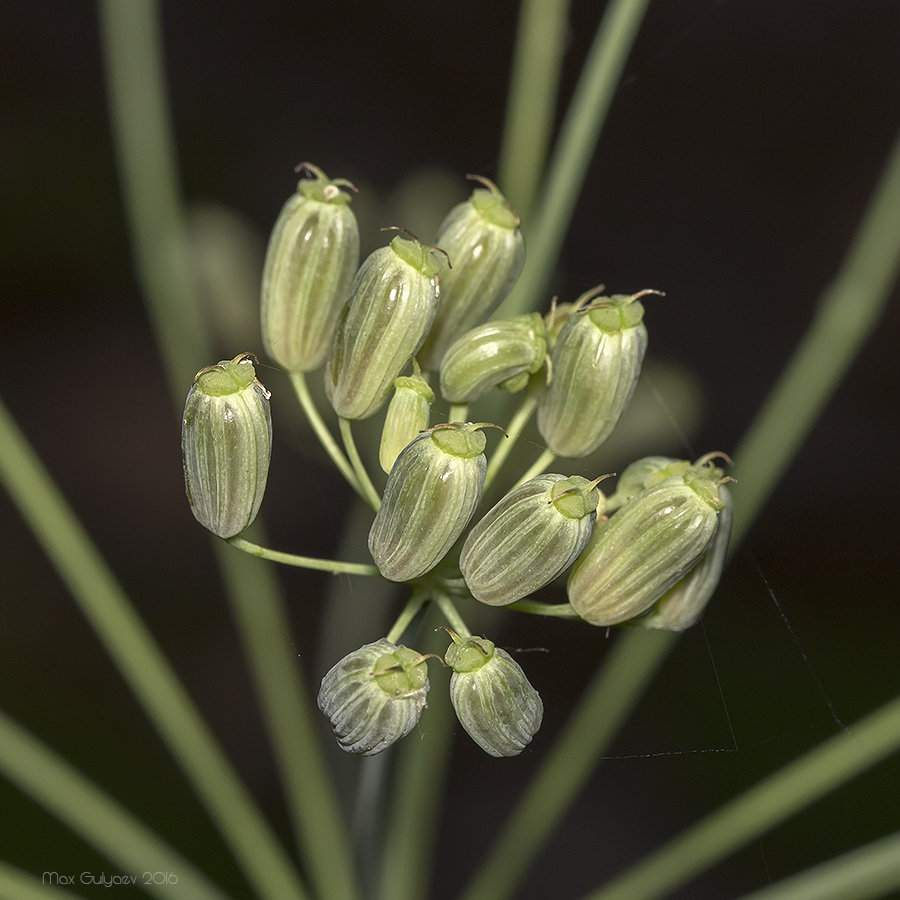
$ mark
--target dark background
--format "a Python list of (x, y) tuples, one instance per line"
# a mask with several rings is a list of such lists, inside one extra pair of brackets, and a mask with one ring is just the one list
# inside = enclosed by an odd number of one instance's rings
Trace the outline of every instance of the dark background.
[[(694, 371), (704, 391), (704, 416), (689, 440), (698, 451), (734, 449), (813, 315), (816, 299), (838, 267), (900, 124), (900, 6), (891, 2), (658, 2), (651, 5), (589, 173), (552, 290), (569, 300), (601, 280), (617, 293), (659, 287), (668, 297), (647, 303), (652, 355)], [(133, 274), (108, 125), (94, 5), (5, 3), (0, 48), (0, 155), (2, 395), (100, 546), (263, 806), (286, 834), (279, 789), (206, 538), (183, 501), (178, 425)], [(900, 325), (896, 292), (888, 311), (733, 563), (703, 624), (688, 633), (522, 889), (520, 898), (577, 897), (754, 781), (894, 696), (898, 690), (897, 347)], [(495, 177), (515, 15), (513, 3), (219, 3), (162, 3), (169, 81), (184, 195), (189, 203), (214, 202), (239, 213), (260, 248), (304, 158), (365, 185), (374, 210), (363, 251), (378, 247), (391, 192), (414, 170), (435, 166), (461, 181), (467, 171)], [(240, 878), (133, 699), (4, 494), (0, 498), (0, 704), (238, 894)], [(498, 764), (460, 737), (431, 897), (451, 897), (472, 869), (527, 775), (544, 754), (609, 641), (597, 630), (521, 618), (510, 631), (517, 646), (546, 646), (528, 665), (548, 709), (542, 732), (522, 758)], [(895, 761), (876, 768), (677, 893), (680, 898), (733, 897), (900, 827), (900, 772)], [(335, 554), (348, 496), (289, 412), (276, 409), (276, 458), (267, 509), (276, 546), (316, 555)], [(112, 872), (111, 867), (5, 782), (0, 787), (0, 857), (33, 872)], [(300, 652), (312, 645), (325, 576), (292, 571), (283, 578)], [(574, 2), (562, 90), (568, 99), (604, 4)], [(250, 334), (236, 346), (221, 339), (220, 356), (255, 348)]]

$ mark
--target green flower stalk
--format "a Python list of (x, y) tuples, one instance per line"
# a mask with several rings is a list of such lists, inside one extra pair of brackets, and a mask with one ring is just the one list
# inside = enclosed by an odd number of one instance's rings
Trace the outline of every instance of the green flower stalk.
[(384, 472), (389, 473), (395, 461), (405, 447), (429, 426), (430, 410), (435, 398), (433, 390), (421, 375), (420, 367), (414, 358), (413, 363), (414, 371), (412, 376), (401, 376), (394, 380), (394, 394), (389, 404), (384, 423), (379, 451), (379, 462)]
[(435, 243), (447, 252), (453, 265), (442, 279), (443, 298), (439, 312), (421, 354), (424, 366), (429, 369), (439, 369), (443, 357), (450, 345), (468, 330), (486, 320), (511, 291), (524, 265), (525, 251), (519, 216), (493, 183), (482, 177), (469, 175), (470, 179), (481, 182), (485, 187), (474, 190), (469, 200), (454, 207), (441, 225)]
[(598, 530), (574, 565), (567, 586), (570, 604), (582, 618), (594, 625), (620, 624), (645, 612), (698, 563), (717, 530), (719, 514), (727, 505), (720, 493), (723, 473), (709, 462), (713, 454), (700, 459), (683, 476), (669, 478), (644, 489), (618, 511), (603, 528)]
[(529, 743), (542, 725), (543, 705), (539, 694), (529, 682), (522, 669), (504, 650), (497, 648), (492, 641), (481, 637), (462, 638), (451, 631), (452, 642), (445, 655), (445, 661), (453, 670), (450, 683), (451, 701), (459, 721), (471, 738), (488, 754), (495, 757), (517, 756)]
[(256, 378), (253, 354), (246, 353), (199, 370), (185, 402), (182, 430), (182, 453), (187, 496), (195, 518), (216, 535), (226, 539), (238, 535), (253, 522), (259, 510), (265, 490), (271, 453), (272, 429), (269, 399), (271, 395)]
[(451, 403), (472, 403), (496, 386), (513, 393), (526, 387), (529, 377), (543, 366), (547, 352), (546, 331), (543, 318), (538, 312), (510, 318), (491, 321), (468, 331), (455, 341), (444, 354), (440, 370), (441, 395)]
[(464, 543), (460, 559), (460, 569), (468, 587), (475, 598), (488, 605), (500, 606), (512, 603), (545, 586), (570, 567), (590, 539), (603, 496), (595, 484), (580, 476), (567, 477), (557, 474), (545, 474), (518, 486), (501, 499), (470, 532)]
[(351, 286), (350, 298), (340, 315), (325, 373), (325, 387), (327, 396), (338, 415), (346, 419), (364, 419), (376, 413), (389, 396), (393, 383), (421, 346), (437, 313), (440, 297), (438, 273), (440, 267), (433, 249), (422, 245), (416, 240), (397, 235), (388, 246), (375, 251), (364, 261)]
[(329, 719), (339, 744), (347, 752), (367, 756), (378, 754), (407, 735), (416, 725), (426, 705), (426, 696), (429, 689), (425, 656), (401, 645), (396, 645), (386, 639), (380, 639), (345, 656), (324, 676), (317, 700), (319, 708)]
[(647, 613), (627, 623), (637, 627), (659, 629), (681, 632), (698, 622), (720, 581), (727, 554), (733, 521), (733, 504), (731, 494), (725, 485), (720, 485), (718, 490), (720, 499), (726, 504), (718, 514), (715, 533), (694, 567), (656, 602)]
[[(631, 296), (617, 295), (602, 298), (591, 305), (569, 313), (553, 346), (550, 384), (538, 403), (537, 425), (549, 449), (559, 456), (580, 458), (594, 451), (609, 437), (631, 399), (639, 376), (648, 341), (647, 329), (643, 324), (644, 308), (637, 298), (653, 291), (642, 291)], [(580, 306), (596, 295), (592, 290), (581, 297), (575, 306)]]
[(433, 569), (443, 558), (465, 529), (479, 500), (486, 471), (484, 425), (455, 423), (435, 426), (411, 442), (397, 459), (388, 477), (381, 504), (370, 531), (368, 545), (373, 559), (384, 577), (395, 582), (411, 581)]
[(322, 170), (307, 162), (297, 168), (306, 170), (313, 177), (301, 179), (294, 195), (286, 202), (277, 220), (269, 240), (262, 279), (261, 304), (263, 342), (268, 356), (290, 372), (306, 372), (316, 369), (325, 362), (339, 314), (347, 299), (359, 258), (359, 235), (357, 221), (350, 207), (351, 196), (343, 188), (357, 189), (346, 179), (329, 179)]

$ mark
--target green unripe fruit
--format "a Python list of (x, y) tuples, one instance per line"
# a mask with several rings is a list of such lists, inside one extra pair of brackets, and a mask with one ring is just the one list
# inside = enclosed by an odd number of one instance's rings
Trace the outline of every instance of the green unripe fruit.
[(454, 207), (441, 225), (435, 243), (448, 253), (453, 266), (442, 277), (442, 304), (421, 355), (425, 369), (438, 369), (446, 351), (454, 341), (471, 328), (487, 319), (511, 291), (522, 270), (525, 252), (519, 216), (493, 183), (477, 176), (468, 176), (487, 186), (475, 190), (469, 200)]
[(382, 639), (344, 656), (323, 678), (317, 700), (319, 708), (329, 718), (339, 744), (345, 751), (366, 756), (377, 754), (407, 735), (416, 725), (425, 707), (429, 684), (425, 659), (415, 651)]
[(549, 449), (558, 455), (571, 458), (583, 457), (595, 450), (608, 438), (628, 404), (636, 386), (647, 345), (648, 335), (642, 321), (645, 308), (636, 298), (648, 291), (631, 296), (617, 295), (601, 299), (594, 305), (570, 314), (558, 335), (552, 353), (551, 380), (547, 390), (540, 398), (537, 417), (538, 428)]
[(434, 401), (434, 393), (426, 381), (422, 378), (418, 364), (414, 358), (414, 374), (410, 376), (401, 376), (394, 380), (394, 394), (389, 404), (384, 423), (379, 451), (379, 462), (384, 472), (389, 473), (395, 461), (404, 448), (422, 432), (428, 429), (431, 405)]
[(569, 602), (580, 617), (594, 625), (616, 625), (645, 612), (696, 565), (716, 531), (719, 514), (726, 506), (719, 494), (722, 471), (709, 463), (710, 455), (697, 461), (683, 476), (666, 479), (646, 488), (621, 508), (603, 528), (597, 530), (572, 569), (568, 585)]
[(350, 298), (339, 319), (326, 369), (324, 389), (338, 416), (348, 419), (364, 419), (374, 414), (387, 399), (395, 380), (419, 349), (436, 315), (439, 303), (438, 263), (432, 249), (397, 235), (388, 246), (375, 251), (364, 261), (351, 286)]
[(518, 486), (501, 499), (470, 532), (464, 543), (460, 559), (460, 570), (474, 598), (488, 605), (500, 606), (515, 602), (550, 583), (573, 563), (590, 539), (602, 496), (595, 483), (580, 476), (567, 477), (557, 474), (545, 474)]
[(459, 424), (437, 425), (411, 442), (398, 457), (388, 477), (381, 505), (370, 530), (368, 545), (373, 559), (384, 578), (398, 582), (410, 581), (428, 572), (440, 562), (466, 527), (479, 500), (486, 469), (484, 450), (486, 441), (479, 424)]
[(672, 477), (645, 489), (615, 513), (605, 527), (598, 530), (574, 565), (567, 586), (570, 604), (582, 618), (594, 625), (613, 625), (634, 618), (647, 610), (697, 563), (716, 531), (718, 514), (726, 505), (719, 495), (718, 478), (722, 472), (701, 461), (681, 477)]
[(444, 355), (440, 371), (441, 394), (450, 403), (472, 403), (494, 387), (500, 387), (514, 392), (525, 387), (529, 376), (537, 372), (544, 363), (547, 351), (546, 335), (543, 318), (537, 312), (520, 316), (488, 322), (465, 333), (452, 344)]
[(187, 496), (195, 518), (214, 534), (226, 539), (238, 535), (252, 523), (258, 512), (264, 495), (271, 452), (272, 428), (268, 390), (256, 379), (253, 354), (240, 354), (232, 360), (222, 361), (197, 373), (185, 403), (182, 431), (182, 452)]
[(693, 568), (655, 603), (647, 613), (627, 623), (639, 627), (682, 632), (698, 621), (719, 583), (724, 565), (731, 533), (733, 517), (733, 505), (730, 493), (725, 485), (720, 485), (718, 491), (720, 498), (726, 504), (719, 513), (715, 533)]
[(525, 748), (539, 729), (542, 721), (543, 705), (539, 694), (528, 681), (521, 667), (503, 650), (498, 648), (489, 639), (478, 637), (462, 638), (451, 632), (454, 643), (446, 650), (445, 661), (454, 671), (450, 683), (451, 701), (460, 723), (473, 740), (487, 753), (496, 757), (509, 757), (517, 755)]
[(299, 181), (297, 191), (285, 204), (277, 220), (269, 241), (263, 272), (261, 302), (263, 340), (269, 357), (291, 372), (307, 372), (319, 367), (326, 359), (339, 313), (346, 302), (359, 257), (359, 235), (356, 219), (349, 205), (351, 197), (340, 188), (353, 186), (344, 179), (331, 180), (316, 166), (303, 164), (313, 177)]

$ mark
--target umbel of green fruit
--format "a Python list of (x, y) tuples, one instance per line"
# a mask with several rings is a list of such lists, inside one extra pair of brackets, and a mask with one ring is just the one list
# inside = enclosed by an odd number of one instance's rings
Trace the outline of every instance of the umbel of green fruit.
[(453, 670), (450, 683), (451, 701), (459, 721), (471, 738), (487, 753), (496, 757), (509, 757), (517, 755), (527, 746), (539, 729), (542, 721), (543, 705), (539, 694), (529, 682), (522, 669), (504, 650), (497, 648), (492, 641), (481, 637), (462, 638), (451, 631), (452, 642), (445, 655), (445, 661)]
[(440, 227), (435, 243), (447, 252), (454, 266), (442, 276), (442, 300), (439, 312), (421, 354), (423, 366), (428, 369), (439, 369), (444, 354), (451, 344), (464, 333), (487, 319), (511, 291), (524, 265), (525, 251), (519, 216), (493, 183), (482, 177), (469, 175), (470, 179), (481, 182), (486, 187), (476, 189), (468, 200), (452, 209)]
[(476, 327), (465, 333), (452, 344), (444, 355), (440, 370), (440, 383), (442, 396), (451, 403), (469, 403), (475, 401), (496, 386), (513, 393), (527, 386), (528, 378), (543, 366), (547, 352), (546, 331), (543, 318), (538, 312), (515, 317), (495, 320)]
[(717, 530), (718, 517), (727, 504), (720, 494), (724, 474), (710, 462), (712, 454), (702, 458), (681, 476), (668, 478), (642, 490), (613, 515), (608, 523), (597, 531), (574, 565), (567, 586), (571, 606), (584, 619), (594, 625), (618, 624), (643, 614), (698, 563)]
[(384, 577), (395, 582), (410, 581), (428, 572), (440, 562), (466, 527), (479, 500), (486, 471), (484, 424), (452, 423), (434, 426), (411, 442), (397, 458), (388, 477), (381, 504), (370, 531), (368, 545), (373, 559)]
[(195, 377), (185, 403), (182, 430), (182, 452), (187, 496), (195, 518), (214, 534), (226, 539), (238, 535), (252, 523), (258, 513), (265, 490), (271, 451), (272, 430), (269, 399), (271, 395), (255, 377), (254, 355), (245, 353), (200, 370)]
[(394, 380), (394, 394), (388, 406), (382, 433), (379, 451), (379, 462), (384, 472), (389, 473), (395, 461), (404, 448), (422, 432), (428, 429), (431, 404), (434, 402), (434, 392), (422, 376), (419, 364), (413, 359), (414, 373), (410, 376), (401, 376)]
[(261, 304), (263, 340), (269, 357), (291, 372), (308, 372), (325, 362), (338, 316), (349, 295), (349, 289), (359, 261), (359, 237), (357, 221), (350, 207), (351, 196), (342, 188), (356, 188), (344, 179), (329, 179), (322, 170), (305, 162), (298, 169), (306, 170), (312, 177), (302, 179), (282, 209), (269, 240), (262, 279)]
[(351, 286), (350, 298), (340, 316), (326, 367), (325, 388), (327, 396), (338, 415), (347, 419), (364, 419), (376, 413), (389, 396), (394, 381), (419, 349), (437, 313), (440, 297), (438, 273), (439, 263), (434, 250), (398, 234), (388, 246), (375, 251), (364, 261)]
[(429, 687), (425, 657), (415, 651), (381, 638), (345, 656), (323, 678), (317, 700), (319, 708), (329, 719), (339, 744), (345, 751), (366, 756), (377, 754), (407, 735), (416, 725), (426, 705), (426, 697)]
[(643, 323), (644, 308), (637, 298), (653, 291), (642, 291), (631, 296), (617, 295), (599, 298), (589, 306), (581, 306), (595, 296), (595, 291), (582, 295), (576, 305), (583, 307), (567, 316), (553, 347), (550, 384), (538, 403), (537, 425), (549, 449), (558, 455), (571, 458), (583, 457), (598, 448), (611, 434), (628, 404), (636, 387), (648, 341), (647, 330)]
[(718, 487), (719, 496), (725, 505), (718, 514), (716, 531), (694, 566), (650, 608), (648, 612), (626, 623), (639, 627), (682, 632), (697, 622), (714, 593), (722, 574), (730, 538), (733, 518), (733, 504), (730, 492), (724, 484)]
[(516, 487), (500, 500), (468, 533), (460, 558), (460, 570), (473, 597), (486, 604), (498, 607), (514, 602), (547, 585), (570, 566), (581, 552), (590, 538), (603, 496), (595, 484), (580, 476), (565, 477), (559, 474), (544, 474)]

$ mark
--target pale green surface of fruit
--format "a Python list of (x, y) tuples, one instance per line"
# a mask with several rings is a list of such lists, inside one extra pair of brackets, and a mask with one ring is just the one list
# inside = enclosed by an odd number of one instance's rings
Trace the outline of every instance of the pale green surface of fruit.
[(497, 648), (490, 640), (479, 637), (462, 638), (451, 633), (454, 642), (448, 649), (444, 659), (454, 671), (450, 683), (451, 701), (459, 721), (471, 738), (488, 754), (495, 757), (517, 756), (529, 743), (542, 725), (543, 705), (539, 694), (529, 682), (522, 669), (504, 650)]
[(570, 567), (590, 539), (602, 495), (593, 483), (580, 476), (567, 477), (559, 474), (545, 474), (516, 487), (500, 500), (471, 530), (464, 543), (460, 559), (460, 570), (473, 597), (493, 607), (512, 603), (545, 586)]
[(486, 471), (485, 438), (478, 425), (457, 423), (436, 426), (418, 437), (406, 447), (397, 459), (388, 477), (381, 504), (370, 531), (368, 543), (373, 559), (384, 577), (397, 582), (410, 581), (428, 572), (440, 562), (468, 524), (478, 502)]
[(421, 655), (413, 650), (383, 639), (364, 646), (341, 659), (323, 678), (317, 700), (319, 708), (329, 719), (339, 744), (347, 752), (368, 756), (379, 753), (405, 736), (415, 727), (426, 705), (426, 697), (429, 687), (426, 664)]
[(350, 184), (342, 179), (331, 180), (318, 168), (305, 164), (314, 177), (300, 181), (296, 192), (285, 204), (276, 222), (268, 244), (262, 280), (261, 305), (263, 340), (269, 357), (290, 372), (308, 372), (325, 363), (339, 314), (349, 296), (349, 291), (359, 260), (359, 234), (356, 219), (349, 205), (351, 196), (340, 189)]
[(265, 490), (271, 452), (272, 428), (268, 391), (256, 380), (252, 354), (240, 354), (232, 360), (225, 360), (198, 373), (186, 398), (182, 428), (182, 453), (187, 496), (193, 513), (199, 522), (219, 537), (228, 538), (238, 535), (252, 523), (258, 513)]
[(363, 419), (375, 414), (388, 398), (394, 382), (419, 349), (432, 324), (440, 302), (438, 271), (439, 265), (432, 249), (397, 235), (388, 246), (375, 251), (364, 261), (351, 286), (350, 298), (340, 315), (325, 373), (325, 388), (327, 396), (338, 415), (347, 419)]

